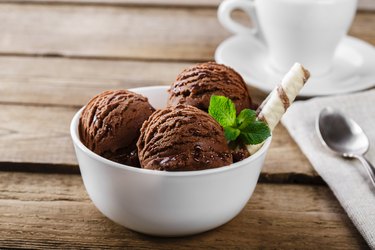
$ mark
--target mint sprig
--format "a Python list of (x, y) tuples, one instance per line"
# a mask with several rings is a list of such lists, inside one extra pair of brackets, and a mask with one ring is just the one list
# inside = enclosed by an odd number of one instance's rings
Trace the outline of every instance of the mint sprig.
[(237, 117), (234, 103), (228, 98), (224, 96), (220, 96), (212, 95), (210, 101), (208, 112), (224, 129), (224, 133), (227, 141), (234, 141), (238, 139), (242, 140), (246, 144), (258, 144), (262, 142), (270, 136), (270, 130), (266, 123), (256, 120), (256, 111), (249, 109), (243, 109)]

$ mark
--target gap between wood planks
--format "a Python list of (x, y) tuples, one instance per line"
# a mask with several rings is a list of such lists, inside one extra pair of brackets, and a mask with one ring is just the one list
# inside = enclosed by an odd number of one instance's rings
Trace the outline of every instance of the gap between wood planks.
[[(23, 5), (27, 4), (40, 5), (49, 5), (53, 6), (60, 5), (83, 6), (96, 6), (129, 7), (133, 7), (172, 8), (186, 8), (190, 9), (203, 8), (216, 9), (222, 1), (220, 0), (176, 0), (172, 1), (168, 0), (81, 0), (77, 1), (73, 0), (0, 0), (0, 4), (16, 4)], [(362, 1), (368, 1), (366, 0), (359, 0)]]
[[(20, 4), (32, 4), (55, 5), (67, 4), (72, 5), (86, 5), (109, 6), (130, 6), (153, 7), (159, 7), (163, 8), (167, 7), (196, 8), (217, 8), (222, 1), (223, 0), (178, 0), (174, 1), (166, 0), (82, 0), (78, 1), (72, 0), (11, 0), (0, 0), (0, 5), (1, 3)], [(358, 0), (358, 10), (363, 11), (375, 11), (375, 2), (371, 0)]]
[[(80, 171), (78, 165), (74, 165), (39, 163), (29, 163), (25, 162), (21, 163), (13, 162), (0, 162), (0, 172), (40, 173), (61, 174), (80, 174)], [(314, 176), (310, 176), (305, 174), (297, 173), (289, 173), (271, 174), (262, 172), (259, 178), (258, 183), (281, 184), (291, 184), (314, 185), (326, 185), (323, 179), (318, 175)]]
[[(113, 61), (123, 61), (148, 62), (164, 62), (168, 63), (168, 62), (172, 63), (176, 62), (181, 63), (197, 63), (211, 61), (208, 59), (201, 58), (195, 59), (189, 59), (181, 58), (183, 59), (173, 58), (148, 58), (130, 57), (112, 56), (78, 55), (71, 55), (60, 53), (49, 53), (51, 52), (43, 53), (31, 53), (25, 52), (21, 53), (17, 52), (0, 52), (0, 57), (8, 57), (43, 58), (59, 58), (66, 59), (89, 60)], [(210, 60), (213, 61), (214, 59)]]

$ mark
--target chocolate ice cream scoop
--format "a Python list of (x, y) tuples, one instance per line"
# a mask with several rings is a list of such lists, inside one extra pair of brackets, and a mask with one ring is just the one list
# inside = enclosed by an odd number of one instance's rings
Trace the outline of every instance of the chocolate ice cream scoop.
[(143, 125), (141, 130), (141, 134), (137, 143), (140, 163), (142, 168), (158, 170), (175, 171), (181, 171), (198, 170), (214, 168), (230, 165), (233, 161), (224, 134), (223, 128), (208, 114), (194, 107), (186, 105), (179, 105), (175, 107), (170, 106), (164, 109), (154, 112)]
[(172, 105), (185, 104), (193, 106), (207, 112), (209, 105), (211, 94), (219, 95), (228, 97), (234, 102), (238, 114), (243, 109), (252, 107), (252, 103), (246, 87), (246, 85), (242, 77), (236, 72), (233, 69), (222, 64), (218, 64), (214, 62), (208, 62), (206, 63), (199, 64), (186, 69), (179, 74), (176, 80), (169, 89), (169, 96), (168, 105)]
[(136, 143), (140, 134), (140, 129), (144, 121), (154, 112), (154, 108), (148, 103), (148, 99), (140, 95), (127, 90), (113, 90), (111, 91), (106, 91), (98, 95), (91, 99), (82, 112), (79, 124), (79, 133), (81, 141), (92, 151), (108, 159), (124, 164), (132, 166), (139, 167)]

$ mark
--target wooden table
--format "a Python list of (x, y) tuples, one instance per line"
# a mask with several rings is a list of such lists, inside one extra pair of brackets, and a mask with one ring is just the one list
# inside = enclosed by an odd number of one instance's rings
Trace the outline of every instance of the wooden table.
[[(169, 85), (182, 69), (197, 62), (212, 60), (216, 45), (231, 35), (218, 24), (216, 10), (220, 0), (186, 0), (182, 1), (164, 0), (0, 0), (0, 171), (0, 247), (39, 248), (150, 248), (154, 249), (177, 248), (193, 249), (198, 248), (258, 248), (315, 249), (319, 247), (327, 248), (352, 249), (367, 248), (366, 243), (351, 222), (330, 190), (315, 171), (281, 124), (276, 129), (274, 139), (257, 187), (253, 196), (240, 215), (225, 225), (209, 232), (185, 238), (155, 238), (136, 233), (113, 223), (98, 212), (86, 194), (79, 172), (69, 133), (69, 123), (74, 113), (94, 95), (106, 89), (126, 88), (155, 85)], [(375, 45), (375, 6), (372, 0), (363, 0), (349, 34)], [(253, 98), (259, 103), (266, 95), (255, 89), (251, 89)], [(237, 18), (246, 20), (242, 14), (237, 13)]]

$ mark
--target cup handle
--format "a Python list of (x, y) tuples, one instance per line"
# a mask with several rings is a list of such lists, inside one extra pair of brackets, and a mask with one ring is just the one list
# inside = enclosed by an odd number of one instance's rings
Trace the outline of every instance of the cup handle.
[[(264, 41), (263, 36), (262, 36), (259, 28), (259, 24), (256, 13), (254, 2), (253, 0), (224, 0), (220, 5), (218, 9), (218, 18), (221, 24), (227, 29), (233, 33), (238, 34), (242, 34), (255, 36), (262, 41)], [(254, 24), (254, 28), (250, 28), (243, 25), (235, 21), (231, 17), (231, 13), (236, 9), (244, 11), (251, 19)]]

